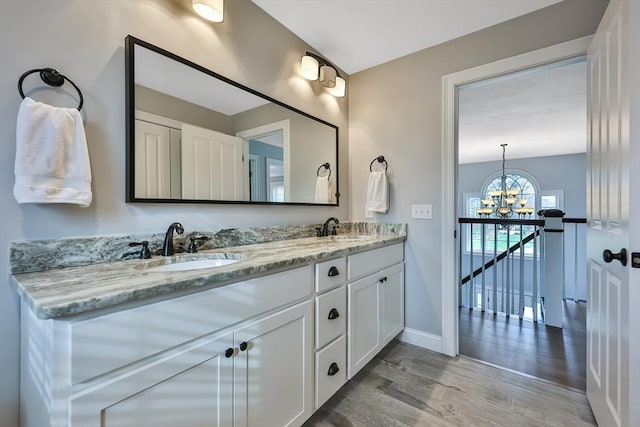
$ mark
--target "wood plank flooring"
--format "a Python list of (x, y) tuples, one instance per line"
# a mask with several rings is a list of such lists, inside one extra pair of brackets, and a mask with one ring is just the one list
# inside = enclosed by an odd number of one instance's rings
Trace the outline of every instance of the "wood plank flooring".
[(503, 315), (494, 315), (490, 312), (483, 313), (479, 310), (460, 309), (459, 322), (459, 348), (460, 354), (580, 390), (586, 390), (586, 303), (567, 301), (564, 304), (563, 329), (548, 326), (527, 320), (520, 321), (516, 315), (509, 318)]
[(504, 370), (464, 357), (452, 358), (411, 345), (393, 341), (353, 378), (334, 395), (304, 426), (335, 427), (451, 426), (536, 426), (595, 426), (595, 422), (584, 393)]

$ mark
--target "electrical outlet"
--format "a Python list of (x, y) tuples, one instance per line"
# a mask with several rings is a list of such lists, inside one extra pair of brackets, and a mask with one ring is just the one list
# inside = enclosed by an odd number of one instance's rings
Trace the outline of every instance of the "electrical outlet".
[(417, 205), (412, 205), (411, 216), (414, 219), (432, 219), (432, 204), (415, 204)]

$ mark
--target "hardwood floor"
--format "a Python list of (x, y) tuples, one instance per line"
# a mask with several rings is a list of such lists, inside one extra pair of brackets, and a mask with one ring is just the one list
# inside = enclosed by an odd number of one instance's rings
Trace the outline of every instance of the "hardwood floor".
[(509, 318), (503, 315), (494, 315), (490, 312), (482, 313), (478, 310), (460, 309), (459, 324), (459, 346), (460, 354), (580, 390), (586, 390), (586, 302), (576, 303), (572, 301), (566, 301), (564, 307), (563, 329), (556, 328), (526, 320), (520, 321), (516, 315)]
[(450, 426), (592, 426), (596, 425), (584, 393), (507, 371), (463, 357), (452, 358), (411, 345), (393, 341), (325, 404), (304, 426), (335, 427)]

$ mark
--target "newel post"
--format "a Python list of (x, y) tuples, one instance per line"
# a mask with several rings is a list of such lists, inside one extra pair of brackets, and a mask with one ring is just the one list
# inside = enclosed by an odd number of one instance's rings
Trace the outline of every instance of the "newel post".
[(543, 228), (544, 250), (543, 258), (544, 266), (543, 270), (544, 290), (544, 319), (546, 325), (562, 328), (563, 312), (564, 256), (564, 247), (563, 224), (562, 220), (565, 214), (560, 210), (554, 209), (540, 210), (538, 214), (545, 220), (545, 224)]

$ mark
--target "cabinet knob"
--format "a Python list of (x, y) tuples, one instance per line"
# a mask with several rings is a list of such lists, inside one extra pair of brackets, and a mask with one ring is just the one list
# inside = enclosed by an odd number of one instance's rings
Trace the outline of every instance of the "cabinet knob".
[(338, 318), (340, 315), (337, 309), (336, 308), (332, 308), (329, 312), (328, 317), (329, 320), (332, 320)]
[(340, 370), (337, 364), (338, 363), (333, 362), (330, 366), (327, 373), (328, 376), (332, 376), (336, 375), (339, 371)]
[(334, 266), (333, 266), (329, 269), (328, 274), (328, 276), (331, 277), (337, 276), (340, 274), (338, 268)]
[(247, 342), (242, 342), (239, 347), (241, 351), (245, 351), (246, 350), (248, 345)]
[(227, 348), (225, 352), (225, 357), (227, 358), (231, 358), (229, 357), (233, 356), (234, 352), (233, 348)]

